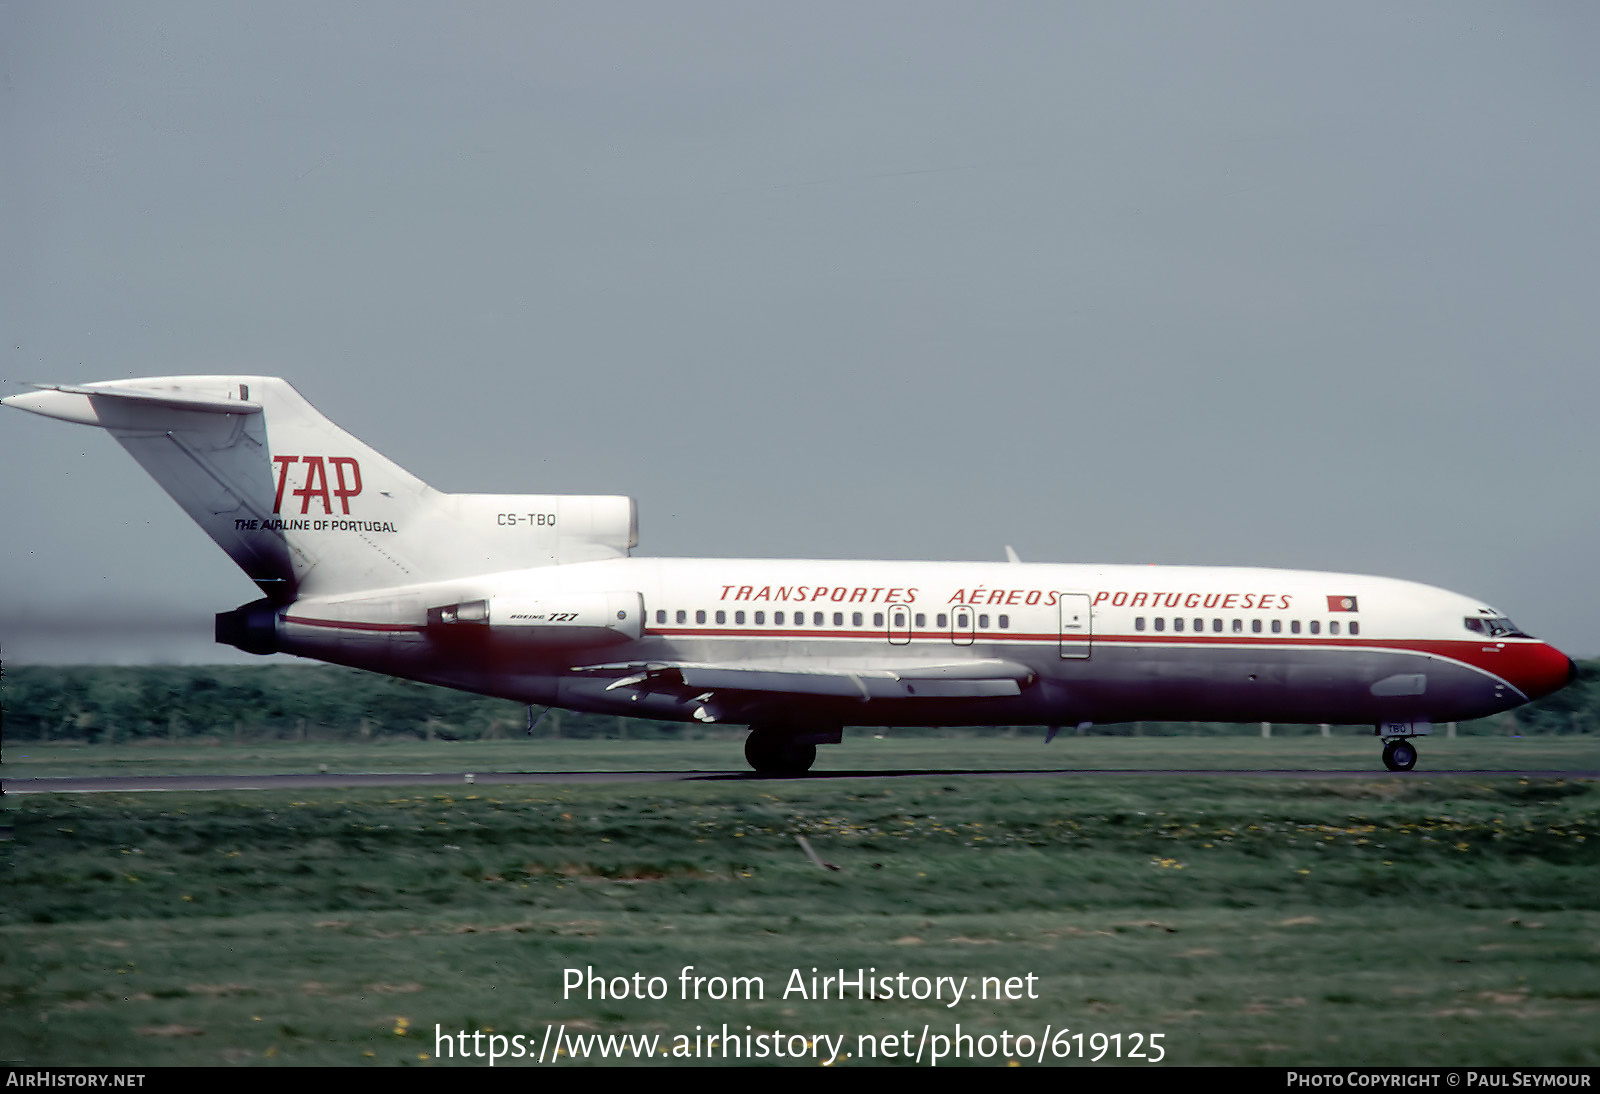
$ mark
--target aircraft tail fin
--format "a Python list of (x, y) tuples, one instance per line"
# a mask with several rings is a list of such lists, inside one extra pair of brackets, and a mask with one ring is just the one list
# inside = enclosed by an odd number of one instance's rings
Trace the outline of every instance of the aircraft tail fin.
[(624, 555), (636, 541), (632, 499), (538, 495), (452, 495), (438, 492), (327, 419), (284, 380), (257, 376), (184, 376), (111, 381), (82, 385), (41, 385), (41, 390), (3, 400), (10, 407), (107, 429), (276, 604), (304, 595), (322, 595), (433, 581), (500, 570)]

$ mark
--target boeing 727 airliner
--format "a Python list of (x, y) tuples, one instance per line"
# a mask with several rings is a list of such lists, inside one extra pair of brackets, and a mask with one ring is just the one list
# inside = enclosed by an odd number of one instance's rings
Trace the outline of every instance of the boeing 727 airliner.
[(750, 726), (744, 754), (756, 771), (785, 775), (809, 770), (819, 744), (840, 742), (844, 726), (1077, 725), (1159, 719), (1373, 724), (1389, 769), (1408, 770), (1433, 723), (1492, 715), (1555, 691), (1573, 679), (1574, 663), (1479, 600), (1420, 584), (1351, 574), (1240, 568), (984, 563), (630, 558), (637, 541), (635, 504), (628, 497), (446, 494), (434, 490), (327, 420), (281, 378), (197, 375), (50, 386), (3, 400), (16, 409), (107, 429), (261, 588), (263, 598), (217, 616), (216, 640), (255, 653), (283, 652), (542, 706), (661, 719)]

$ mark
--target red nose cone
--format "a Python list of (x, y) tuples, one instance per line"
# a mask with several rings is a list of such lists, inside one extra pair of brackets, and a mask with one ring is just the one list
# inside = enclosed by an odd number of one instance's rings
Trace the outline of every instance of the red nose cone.
[(1575, 663), (1563, 653), (1548, 645), (1540, 644), (1508, 644), (1503, 652), (1509, 656), (1501, 673), (1502, 677), (1532, 700), (1537, 699), (1561, 689), (1576, 678), (1577, 670)]

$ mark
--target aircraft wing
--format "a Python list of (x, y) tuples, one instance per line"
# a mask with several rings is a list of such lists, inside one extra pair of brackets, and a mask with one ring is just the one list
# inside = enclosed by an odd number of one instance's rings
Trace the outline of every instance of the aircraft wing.
[(727, 692), (810, 695), (868, 700), (881, 699), (1016, 696), (1035, 674), (1026, 666), (997, 658), (949, 663), (820, 666), (779, 662), (754, 663), (655, 662), (587, 667), (589, 671), (621, 671), (625, 673), (606, 687), (608, 691), (629, 688), (645, 691)]

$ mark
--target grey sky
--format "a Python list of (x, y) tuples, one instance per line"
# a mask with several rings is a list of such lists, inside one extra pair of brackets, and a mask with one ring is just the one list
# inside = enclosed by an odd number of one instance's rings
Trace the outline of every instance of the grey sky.
[[(0, 302), (6, 383), (239, 370), (287, 377), (329, 416), (437, 487), (461, 491), (629, 493), (641, 501), (641, 554), (1000, 559), (1009, 542), (1029, 561), (1151, 561), (1343, 569), (1422, 580), (1480, 596), (1575, 655), (1600, 655), (1595, 583), (1598, 353), (1600, 10), (1581, 4), (181, 4), (0, 3)], [(114, 443), (100, 432), (10, 412), (0, 418), (0, 640), (10, 661), (242, 658), (210, 643), (210, 615), (256, 597), (256, 591)]]

